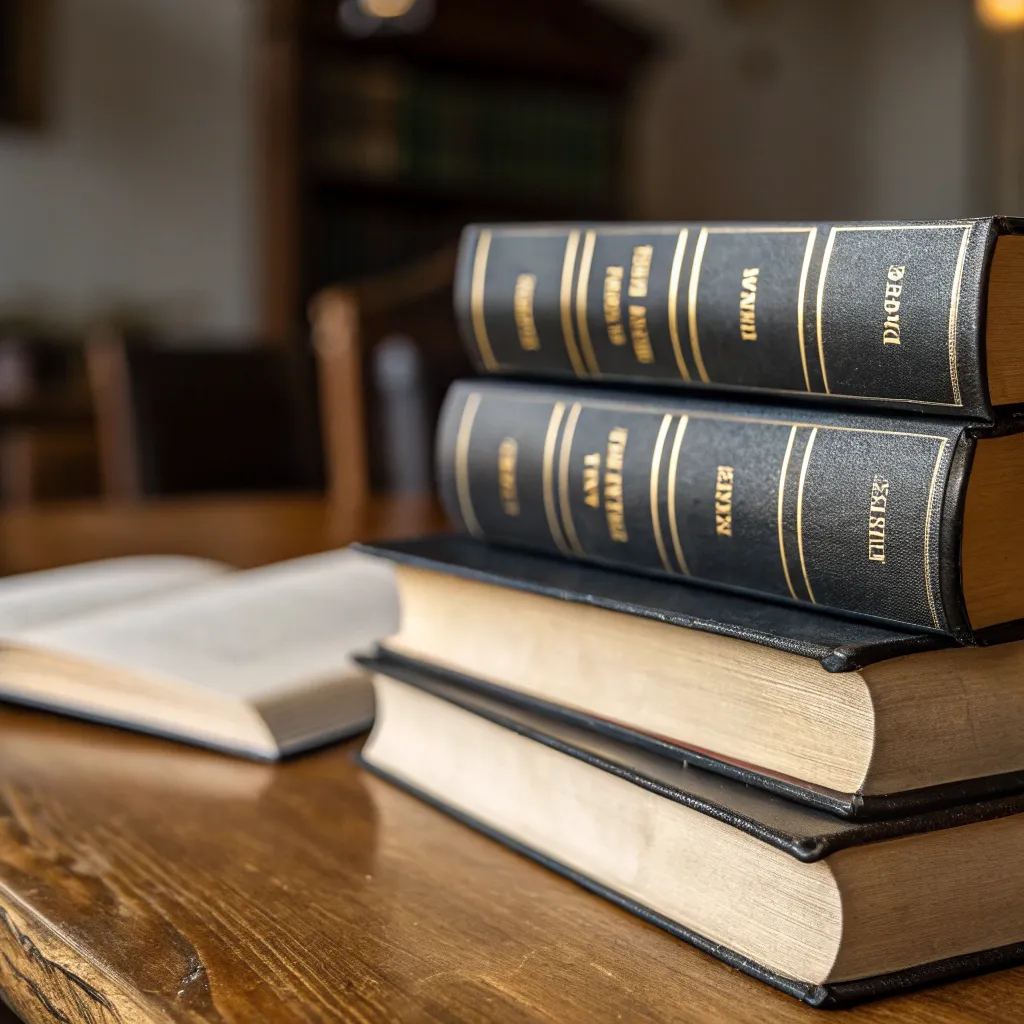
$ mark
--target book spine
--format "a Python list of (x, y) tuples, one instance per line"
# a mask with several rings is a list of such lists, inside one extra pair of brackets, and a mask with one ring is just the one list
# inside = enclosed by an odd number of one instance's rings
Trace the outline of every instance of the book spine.
[(883, 417), (808, 415), (789, 409), (764, 409), (479, 381), (458, 383), (449, 391), (438, 435), (438, 474), (448, 514), (475, 536), (494, 542), (671, 577), (686, 578), (943, 632), (962, 632), (966, 627), (956, 596), (957, 559), (939, 558), (944, 536), (943, 508), (956, 509), (963, 476), (949, 472), (963, 429), (947, 419), (898, 421)]
[(465, 345), (483, 372), (751, 389), (782, 396), (803, 395), (977, 418), (991, 418), (981, 353), (984, 286), (998, 223), (991, 219), (956, 222), (881, 224), (756, 224), (539, 225), (471, 226), (463, 235), (455, 301)]

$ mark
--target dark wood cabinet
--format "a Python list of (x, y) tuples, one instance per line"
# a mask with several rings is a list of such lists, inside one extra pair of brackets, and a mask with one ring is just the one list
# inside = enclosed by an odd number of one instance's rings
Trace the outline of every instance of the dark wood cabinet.
[(641, 31), (580, 0), (265, 0), (262, 30), (263, 214), (263, 320), (266, 333), (283, 338), (301, 329), (307, 300), (325, 285), (351, 282), (400, 269), (452, 243), (465, 223), (482, 219), (578, 219), (612, 217), (620, 213), (625, 186), (622, 159), (631, 83), (653, 43)]

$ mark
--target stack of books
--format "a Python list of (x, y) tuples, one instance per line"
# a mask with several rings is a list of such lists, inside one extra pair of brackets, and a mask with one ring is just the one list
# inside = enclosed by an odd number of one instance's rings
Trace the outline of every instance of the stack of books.
[(367, 663), (374, 672), (378, 717), (362, 757), (370, 767), (484, 832), (729, 963), (813, 1005), (836, 1005), (1024, 961), (1024, 543), (1024, 223), (992, 218), (959, 222), (821, 225), (484, 226), (466, 229), (455, 295), (465, 339), (486, 377), (453, 386), (438, 431), (438, 464), (445, 504), (467, 534), (369, 548), (397, 564), (402, 626)]

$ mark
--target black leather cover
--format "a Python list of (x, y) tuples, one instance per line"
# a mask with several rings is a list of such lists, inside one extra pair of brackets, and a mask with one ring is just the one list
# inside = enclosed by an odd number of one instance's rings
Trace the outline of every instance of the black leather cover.
[(777, 603), (684, 580), (659, 579), (543, 555), (489, 545), (466, 536), (442, 535), (395, 541), (355, 544), (355, 549), (399, 563), (575, 603), (579, 603), (744, 640), (817, 660), (830, 672), (852, 671), (870, 664), (911, 653), (954, 646), (950, 638), (933, 632), (924, 633), (831, 614), (816, 608)]
[[(371, 668), (451, 702), (530, 739), (723, 822), (806, 863), (816, 862), (842, 849), (1003, 817), (1024, 811), (1024, 796), (970, 804), (940, 812), (868, 824), (847, 822), (683, 764), (648, 754), (577, 728), (571, 728), (511, 706), (423, 676), (418, 679), (394, 676), (388, 663), (365, 661)], [(751, 975), (815, 1006), (834, 1006), (903, 991), (923, 985), (1024, 962), (1024, 943), (946, 960), (873, 979), (822, 986), (786, 979), (548, 858), (412, 788), (417, 795), (459, 819)], [(393, 779), (408, 790), (408, 783)]]
[(619, 224), (475, 225), (464, 230), (456, 279), (455, 304), (464, 344), (480, 369), (491, 373), (743, 389), (857, 404), (871, 403), (938, 414), (991, 419), (982, 347), (988, 274), (996, 236), (1023, 230), (1019, 221), (998, 217), (957, 221), (835, 224)]
[(489, 381), (455, 383), (446, 400), (437, 436), (438, 473), (443, 501), (452, 518), (477, 538), (677, 579), (688, 579), (954, 635), (965, 642), (973, 639), (963, 606), (959, 562), (962, 503), (977, 429), (962, 421), (816, 411), (578, 389), (566, 389)]

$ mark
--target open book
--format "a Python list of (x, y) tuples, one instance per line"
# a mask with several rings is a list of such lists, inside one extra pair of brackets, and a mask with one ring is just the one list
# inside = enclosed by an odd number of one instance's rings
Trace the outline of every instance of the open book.
[(397, 628), (398, 608), (392, 569), (386, 564), (351, 551), (338, 551), (242, 572), (204, 560), (165, 556), (118, 559), (0, 580), (0, 694), (2, 698), (173, 737), (261, 759), (274, 759), (366, 728), (372, 717), (372, 694), (367, 678), (350, 657)]

